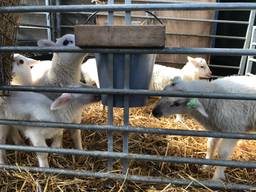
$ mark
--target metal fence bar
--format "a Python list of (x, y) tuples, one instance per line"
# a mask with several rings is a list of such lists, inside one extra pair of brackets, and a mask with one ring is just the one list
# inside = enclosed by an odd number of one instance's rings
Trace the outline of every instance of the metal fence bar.
[[(113, 125), (113, 95), (107, 95), (108, 101), (107, 99), (108, 109), (108, 123), (109, 125)], [(113, 87), (113, 70), (114, 56), (113, 54), (109, 54), (108, 57), (109, 71), (108, 71), (110, 78), (110, 83), (112, 89)], [(111, 130), (107, 130), (108, 147), (108, 151), (111, 152), (113, 151), (113, 134)], [(113, 160), (109, 159), (108, 164), (108, 170), (112, 170), (113, 166)]]
[(72, 12), (77, 11), (75, 12), (84, 11), (142, 11), (146, 10), (150, 11), (157, 10), (210, 10), (249, 10), (256, 9), (256, 3), (203, 3), (197, 4), (198, 3), (175, 4), (155, 4), (131, 4), (123, 5), (125, 4), (105, 5), (71, 5), (49, 6), (22, 6), (4, 7), (0, 7), (0, 13), (13, 13), (36, 12)]
[[(239, 21), (227, 20), (223, 20), (205, 19), (189, 18), (177, 17), (161, 16), (157, 16), (159, 19), (164, 20), (172, 20), (181, 21), (198, 22), (202, 22), (217, 23), (221, 23), (238, 24), (248, 24), (248, 21)], [(139, 15), (133, 15), (130, 17), (140, 19), (153, 19), (155, 18), (151, 16)], [(64, 14), (83, 14), (87, 15), (92, 13), (90, 12), (69, 12)], [(124, 17), (124, 14), (121, 14), (115, 13), (114, 17)], [(97, 15), (102, 16), (106, 16), (109, 14), (105, 13), (99, 13)], [(65, 27), (66, 25), (62, 26)]]
[(63, 88), (55, 87), (45, 87), (36, 86), (38, 87), (22, 86), (0, 86), (0, 90), (13, 91), (22, 91), (43, 92), (60, 93), (64, 92), (69, 93), (91, 93), (100, 94), (121, 95), (135, 95), (154, 96), (173, 97), (204, 98), (224, 99), (239, 100), (256, 100), (256, 95), (251, 93), (246, 94), (244, 93), (235, 93), (229, 94), (231, 93), (203, 92), (195, 92), (193, 91), (184, 93), (173, 91), (151, 91), (139, 89), (109, 89), (103, 88), (99, 89), (93, 88), (89, 88), (61, 87)]
[(47, 29), (51, 29), (52, 27), (51, 26), (43, 25), (29, 24), (21, 24), (20, 23), (19, 28), (34, 28)]
[[(243, 168), (250, 168), (255, 169), (256, 167), (256, 162), (251, 161), (251, 162), (246, 161), (246, 162), (230, 160), (217, 160), (198, 158), (187, 157), (165, 156), (156, 155), (138, 154), (129, 153), (123, 152), (124, 153), (119, 152), (97, 151), (88, 151), (73, 149), (62, 148), (40, 147), (23, 146), (15, 145), (0, 145), (0, 149), (5, 150), (11, 150), (27, 152), (40, 152), (55, 153), (67, 155), (74, 155), (90, 157), (102, 158), (115, 159), (130, 160), (145, 161), (164, 162), (169, 163), (190, 164), (209, 165), (224, 166), (236, 168), (236, 167)], [(125, 171), (124, 174), (126, 173)]]
[(20, 166), (4, 165), (0, 165), (0, 168), (7, 170), (32, 172), (41, 173), (55, 174), (74, 177), (88, 177), (103, 178), (107, 178), (115, 180), (125, 180), (137, 182), (150, 183), (157, 183), (178, 185), (183, 185), (200, 187), (205, 188), (203, 187), (208, 187), (212, 189), (216, 189), (237, 190), (255, 190), (256, 186), (252, 185), (245, 185), (241, 184), (229, 183), (226, 184), (222, 182), (206, 181), (189, 180), (185, 179), (172, 179), (160, 177), (140, 176), (133, 175), (133, 176), (109, 173), (95, 172), (89, 171), (61, 169), (57, 168), (48, 168), (30, 167)]
[(219, 38), (228, 39), (243, 40), (247, 39), (244, 37), (238, 36), (234, 36), (218, 35), (213, 35), (199, 34), (183, 33), (170, 33), (168, 32), (165, 34), (170, 35), (185, 36), (201, 37), (210, 38), (217, 38), (221, 39)]
[(26, 126), (33, 127), (54, 128), (75, 129), (79, 129), (89, 131), (112, 131), (116, 132), (139, 133), (156, 134), (163, 135), (173, 135), (186, 136), (205, 137), (224, 138), (237, 139), (256, 140), (256, 134), (248, 133), (232, 132), (228, 132), (206, 131), (200, 131), (184, 130), (174, 129), (152, 128), (144, 128), (138, 127), (130, 128), (123, 128), (118, 126), (108, 125), (96, 125), (67, 123), (48, 122), (42, 121), (34, 121), (16, 120), (12, 120), (0, 119), (0, 124), (5, 125)]
[[(129, 83), (130, 81), (130, 70), (131, 58), (131, 54), (125, 54), (124, 73), (124, 89), (129, 89), (130, 87)], [(129, 126), (129, 97), (128, 95), (124, 95), (124, 113), (123, 118), (124, 128), (128, 128)], [(128, 143), (129, 141), (128, 134), (129, 133), (125, 132), (123, 134), (123, 152), (127, 154), (128, 154), (129, 150), (129, 146)], [(126, 11), (125, 14), (125, 24), (127, 25), (131, 25), (131, 11)], [(126, 174), (128, 171), (128, 164), (129, 164), (128, 160), (124, 160), (122, 163), (123, 168), (122, 169), (123, 174)], [(125, 0), (125, 4), (131, 4), (131, 0)]]
[[(113, 95), (107, 95), (108, 113), (108, 123), (109, 125), (113, 125), (113, 102), (114, 100)], [(110, 79), (110, 88), (113, 88), (114, 84), (113, 75), (114, 55), (113, 53), (108, 55), (108, 59), (109, 71), (108, 71)], [(113, 152), (113, 134), (111, 130), (108, 130), (107, 133), (108, 146), (108, 150), (109, 152)], [(107, 23), (111, 26), (114, 22), (114, 18), (113, 11), (108, 11)], [(113, 170), (113, 163), (114, 163), (113, 159), (109, 159), (108, 162), (108, 169), (109, 171)], [(114, 4), (114, 0), (108, 0), (108, 4), (110, 5)]]
[[(221, 39), (219, 38), (226, 39), (232, 39), (241, 40), (245, 40), (245, 37), (238, 36), (234, 36), (220, 35), (212, 35), (198, 34), (182, 33), (170, 33), (168, 32), (165, 34), (170, 35), (185, 36), (201, 37), (210, 38), (216, 38)], [(62, 28), (74, 28), (74, 26), (72, 25), (61, 25)], [(33, 26), (32, 24), (31, 26)]]
[(209, 67), (220, 68), (233, 69), (239, 69), (239, 66), (231, 66), (223, 65), (219, 65), (209, 64)]
[[(129, 54), (125, 54), (124, 72), (124, 89), (129, 89), (130, 85), (129, 86), (130, 79), (129, 74), (130, 76), (130, 71), (131, 55)], [(127, 129), (129, 126), (129, 95), (124, 95), (124, 113), (123, 117), (124, 129)], [(127, 131), (126, 133), (125, 131), (123, 134), (123, 152), (128, 154), (129, 150), (128, 141), (129, 143), (128, 135)], [(123, 161), (123, 174), (125, 174), (128, 170), (128, 161), (126, 160), (127, 161)]]
[(163, 48), (155, 49), (151, 48), (143, 49), (131, 49), (123, 48), (125, 49), (111, 48), (85, 48), (81, 49), (81, 48), (54, 47), (44, 48), (33, 46), (0, 46), (0, 52), (13, 52), (17, 53), (26, 52), (75, 52), (99, 53), (134, 53), (134, 54), (138, 53), (151, 54), (149, 53), (158, 54), (207, 54), (216, 55), (231, 56), (252, 55), (256, 55), (256, 50), (249, 49), (225, 48)]

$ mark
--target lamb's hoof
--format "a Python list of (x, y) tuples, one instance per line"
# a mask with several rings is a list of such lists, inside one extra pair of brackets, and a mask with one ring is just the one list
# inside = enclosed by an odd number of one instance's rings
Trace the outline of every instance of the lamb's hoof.
[(79, 150), (83, 150), (83, 147), (81, 146), (76, 146), (75, 149)]
[(180, 123), (184, 122), (184, 120), (181, 116), (181, 118), (177, 118), (175, 119), (175, 123)]
[(219, 181), (217, 182), (223, 181), (227, 180), (226, 179), (224, 172), (223, 174), (217, 174), (219, 175), (215, 174), (214, 175), (212, 178), (213, 181)]
[(212, 167), (209, 165), (203, 165), (202, 168), (202, 170), (208, 170)]

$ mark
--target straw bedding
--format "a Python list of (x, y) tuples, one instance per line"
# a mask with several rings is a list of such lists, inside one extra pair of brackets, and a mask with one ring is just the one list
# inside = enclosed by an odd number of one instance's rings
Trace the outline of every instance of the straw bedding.
[[(149, 192), (158, 191), (172, 192), (177, 191), (212, 191), (203, 187), (200, 189), (189, 186), (179, 187), (170, 185), (152, 184), (148, 184), (129, 182), (115, 181), (107, 179), (83, 178), (70, 178), (62, 176), (42, 174), (35, 174), (23, 172), (9, 172), (3, 171), (1, 175), (0, 191), (102, 191), (145, 191)], [(206, 150), (206, 138), (175, 136), (166, 136), (146, 134), (129, 134), (129, 151), (133, 153), (159, 155), (169, 155), (185, 157), (195, 157), (204, 158)], [(210, 179), (213, 173), (213, 169), (207, 171), (202, 169), (200, 165), (176, 164), (145, 161), (130, 161), (129, 166), (129, 170), (130, 174), (147, 176), (159, 176), (183, 179), (182, 178), (197, 180), (201, 180)], [(174, 117), (157, 119), (152, 116), (151, 111), (155, 100), (151, 100), (150, 105), (142, 108), (134, 108), (130, 110), (130, 125), (138, 127), (158, 127), (174, 129), (186, 129), (199, 130), (203, 128), (197, 122), (186, 116), (185, 117), (184, 123), (175, 123)], [(106, 171), (106, 159), (86, 157), (76, 157), (51, 154), (49, 159), (51, 167), (74, 169), (80, 169), (94, 171)], [(83, 145), (88, 150), (100, 150), (105, 151), (107, 148), (107, 140), (105, 132), (83, 131)], [(107, 113), (99, 103), (85, 107), (83, 114), (83, 123), (90, 124), (106, 124), (107, 120)], [(248, 184), (256, 184), (255, 170), (249, 169), (228, 168), (226, 172), (227, 176), (229, 182)], [(255, 151), (255, 141), (241, 141), (231, 159), (245, 161), (254, 161), (256, 156)], [(30, 166), (37, 166), (37, 161), (35, 153), (9, 152), (8, 159), (10, 164), (14, 164)], [(114, 151), (122, 151), (122, 137), (121, 133), (114, 133)], [(114, 109), (114, 125), (122, 125), (123, 109)], [(64, 138), (64, 147), (69, 148), (73, 146), (68, 134), (69, 133), (65, 133)], [(116, 161), (114, 165), (114, 169), (117, 174), (121, 172), (120, 161)]]

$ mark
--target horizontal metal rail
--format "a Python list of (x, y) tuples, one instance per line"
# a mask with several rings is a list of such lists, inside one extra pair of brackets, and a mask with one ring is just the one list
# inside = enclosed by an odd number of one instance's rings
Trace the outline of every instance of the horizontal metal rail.
[[(169, 35), (185, 36), (200, 37), (210, 38), (223, 39), (229, 39), (240, 40), (244, 40), (247, 38), (239, 36), (235, 36), (219, 35), (213, 35), (201, 34), (185, 33), (170, 33), (168, 32), (164, 34)], [(72, 25), (62, 25), (59, 27), (66, 28), (74, 28), (74, 26)]]
[(239, 66), (233, 66), (223, 65), (219, 65), (209, 64), (210, 67), (216, 68), (220, 68), (233, 69), (239, 69)]
[(67, 87), (62, 87), (36, 86), (0, 86), (0, 90), (11, 91), (22, 91), (43, 92), (60, 93), (64, 92), (69, 93), (90, 93), (99, 94), (122, 95), (141, 95), (150, 96), (177, 97), (200, 98), (209, 98), (220, 99), (243, 100), (256, 100), (256, 95), (252, 93), (232, 93), (202, 92), (195, 92), (193, 91), (184, 93), (173, 91), (152, 91), (140, 89), (117, 89), (103, 88), (99, 89), (95, 88), (89, 88)]
[(126, 127), (122, 127), (111, 125), (97, 125), (66, 123), (49, 122), (41, 121), (34, 121), (16, 120), (12, 120), (0, 119), (0, 124), (3, 125), (27, 126), (32, 127), (54, 128), (75, 129), (79, 129), (89, 131), (111, 131), (115, 132), (134, 133), (144, 133), (151, 134), (168, 135), (191, 136), (200, 137), (204, 137), (225, 138), (238, 139), (255, 140), (256, 138), (256, 134), (248, 133), (232, 132), (228, 132), (206, 131), (200, 131), (186, 130), (172, 129), (154, 128)]
[(76, 52), (97, 53), (127, 53), (131, 54), (134, 53), (134, 54), (138, 53), (151, 54), (149, 53), (158, 54), (207, 54), (216, 55), (231, 56), (252, 55), (256, 55), (256, 50), (251, 49), (221, 48), (161, 48), (157, 49), (151, 48), (143, 49), (145, 48), (139, 49), (126, 49), (104, 48), (78, 48), (56, 47), (47, 47), (43, 48), (35, 46), (0, 46), (0, 52), (14, 52), (18, 53), (23, 52)]
[(51, 26), (43, 25), (29, 24), (21, 24), (20, 23), (19, 28), (37, 28), (42, 29), (49, 28), (53, 28)]
[[(221, 68), (234, 69), (239, 69), (239, 66), (235, 66), (223, 65), (212, 64), (208, 64), (209, 67), (217, 68)], [(182, 68), (180, 67), (184, 66), (184, 63), (180, 62), (167, 62), (169, 63), (162, 62), (157, 63), (159, 64), (168, 66), (169, 64), (173, 65), (172, 64), (176, 65), (180, 65), (181, 66), (177, 68)]]
[(173, 179), (160, 177), (142, 176), (131, 175), (133, 176), (126, 175), (110, 173), (96, 172), (81, 170), (72, 170), (56, 168), (50, 168), (28, 167), (22, 166), (4, 165), (0, 165), (0, 169), (1, 168), (5, 170), (21, 171), (52, 174), (56, 174), (71, 177), (88, 177), (103, 178), (107, 178), (115, 180), (124, 180), (137, 182), (150, 183), (155, 183), (168, 184), (179, 185), (177, 186), (183, 185), (201, 187), (203, 188), (206, 187), (213, 189), (239, 190), (256, 190), (256, 186), (252, 185), (248, 185), (232, 183), (228, 183), (209, 181), (202, 181), (183, 179)]
[(12, 13), (35, 12), (71, 12), (78, 11), (76, 12), (83, 11), (141, 11), (148, 10), (146, 11), (155, 10), (211, 10), (249, 10), (256, 9), (256, 3), (199, 3), (201, 4), (194, 3), (178, 4), (180, 3), (172, 4), (173, 3), (167, 4), (155, 4), (130, 4), (126, 5), (122, 4), (104, 5), (70, 5), (48, 6), (22, 6), (4, 7), (0, 7), (0, 13)]
[(40, 152), (55, 153), (69, 155), (74, 155), (90, 157), (104, 158), (117, 159), (135, 160), (142, 161), (153, 161), (160, 162), (175, 163), (179, 163), (183, 164), (185, 163), (189, 164), (210, 165), (224, 166), (236, 168), (236, 167), (243, 168), (251, 168), (255, 169), (256, 167), (256, 162), (246, 162), (227, 160), (217, 160), (197, 158), (187, 157), (165, 156), (155, 155), (137, 154), (116, 152), (100, 151), (90, 151), (71, 149), (60, 148), (40, 147), (23, 146), (15, 145), (0, 145), (0, 149), (6, 150), (10, 150), (30, 152)]
[[(205, 19), (199, 18), (201, 19), (195, 18), (191, 18), (179, 17), (161, 16), (157, 16), (159, 19), (164, 20), (184, 21), (195, 22), (203, 22), (216, 23), (220, 23), (237, 24), (241, 24), (248, 25), (248, 21), (244, 21), (224, 20)], [(151, 16), (139, 15), (131, 15), (132, 18), (143, 19), (153, 19), (155, 18)], [(92, 13), (90, 12), (69, 12), (64, 14), (83, 14), (87, 15)], [(124, 14), (120, 14), (116, 13), (115, 12), (114, 17), (124, 17)], [(97, 13), (97, 15), (102, 16), (106, 16), (109, 14), (105, 13)], [(70, 27), (72, 26), (67, 26)], [(65, 27), (64, 25), (63, 27)]]
[(219, 38), (228, 39), (240, 40), (244, 40), (247, 38), (239, 36), (234, 36), (218, 35), (212, 35), (200, 34), (184, 33), (171, 33), (167, 32), (166, 35), (170, 35), (185, 36), (201, 37), (210, 38), (214, 38), (221, 39)]

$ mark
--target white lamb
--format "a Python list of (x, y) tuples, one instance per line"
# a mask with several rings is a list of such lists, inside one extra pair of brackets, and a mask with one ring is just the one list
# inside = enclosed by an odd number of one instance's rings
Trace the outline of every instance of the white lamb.
[[(73, 115), (82, 109), (82, 105), (98, 101), (98, 96), (94, 94), (78, 94), (64, 93), (53, 102), (49, 98), (42, 94), (30, 92), (11, 92), (9, 96), (3, 99), (1, 106), (0, 114), (1, 118), (11, 119), (45, 121), (62, 122), (71, 123), (73, 120)], [(17, 129), (21, 131), (25, 137), (29, 138), (31, 142), (34, 146), (46, 146), (45, 139), (53, 139), (51, 147), (61, 147), (62, 141), (63, 129), (51, 129), (28, 127), (14, 126), (0, 125), (0, 140), (1, 144), (4, 144), (8, 135), (12, 136), (15, 143), (18, 143), (16, 139), (20, 139)], [(14, 57), (13, 68), (13, 73), (18, 80), (18, 84), (32, 83), (31, 74), (31, 69), (28, 63), (20, 61), (20, 58)], [(48, 167), (47, 153), (38, 153), (39, 167)], [(0, 163), (6, 163), (5, 151), (1, 150), (0, 153)], [(89, 87), (88, 85), (79, 84), (78, 87)], [(68, 112), (67, 109), (71, 109)]]
[(89, 59), (81, 65), (81, 71), (83, 78), (84, 82), (89, 85), (94, 86), (100, 87), (99, 82), (97, 68), (96, 59), (90, 58), (92, 59)]
[[(42, 121), (58, 122), (71, 123), (73, 120), (73, 113), (76, 113), (81, 110), (84, 104), (95, 102), (99, 100), (97, 95), (89, 94), (78, 94), (64, 93), (59, 97), (52, 102), (49, 98), (42, 94), (30, 92), (11, 92), (10, 96), (6, 97), (4, 100), (4, 104), (1, 105), (2, 111), (1, 109), (0, 114), (1, 118), (21, 120)], [(53, 139), (51, 146), (54, 147), (61, 147), (62, 143), (63, 129), (52, 128), (48, 129), (47, 128), (18, 126), (12, 126), (12, 128), (17, 129), (21, 131), (25, 137), (29, 138), (33, 146), (47, 147), (46, 139)], [(37, 153), (38, 161), (40, 167), (49, 167), (48, 160), (47, 161), (48, 153)], [(1, 144), (5, 144), (7, 135), (10, 130), (8, 126), (2, 125), (0, 127), (0, 140)], [(0, 157), (0, 163), (5, 165), (6, 159), (5, 152), (1, 150)], [(70, 108), (73, 110), (66, 111)]]
[[(14, 56), (12, 66), (12, 78), (11, 85), (32, 85), (32, 81), (31, 68), (39, 63), (39, 61), (24, 56), (20, 54), (14, 54)], [(20, 135), (18, 131), (16, 129), (12, 129), (10, 132), (10, 136), (9, 136), (16, 145), (19, 144), (24, 144), (23, 140)]]
[[(199, 57), (195, 58), (188, 56), (187, 58), (188, 62), (184, 65), (182, 69), (173, 68), (155, 64), (154, 66), (151, 83), (150, 84), (150, 89), (153, 90), (163, 90), (165, 86), (166, 86), (171, 83), (172, 79), (175, 77), (179, 77), (184, 80), (197, 80), (201, 78), (210, 78), (212, 73), (207, 64), (206, 60), (202, 58)], [(179, 114), (177, 114), (176, 117), (176, 122), (182, 121), (183, 117)]]
[[(154, 64), (154, 65), (151, 82), (150, 83), (150, 90), (163, 90), (166, 85), (170, 84), (171, 80), (172, 79), (176, 76), (180, 77), (184, 80), (196, 80), (202, 78), (210, 78), (212, 73), (207, 64), (206, 60), (200, 57), (194, 58), (187, 56), (188, 61), (184, 66), (182, 69), (179, 69), (170, 67), (162, 66), (164, 65)], [(98, 88), (99, 86), (99, 82), (98, 78), (96, 60), (94, 59), (89, 59), (84, 63), (82, 65), (81, 70), (85, 82), (90, 85), (94, 85), (96, 84)]]
[[(199, 122), (207, 129), (210, 130), (230, 132), (250, 132), (256, 130), (256, 118), (255, 114), (256, 108), (256, 101), (248, 100), (244, 101), (238, 100), (210, 99), (198, 98), (184, 98), (162, 97), (153, 110), (153, 115), (157, 117), (179, 113), (188, 113)], [(177, 91), (185, 93), (191, 91), (222, 93), (247, 93), (256, 94), (256, 76), (231, 76), (209, 82), (201, 80), (193, 81), (176, 81), (170, 85), (166, 86), (165, 90), (172, 91)], [(218, 154), (221, 159), (228, 159), (232, 153), (238, 140), (236, 139), (226, 139), (210, 138), (208, 141), (208, 146), (206, 158), (212, 158), (217, 149)], [(224, 171), (226, 167), (217, 166), (214, 174), (213, 179), (224, 179), (225, 177)]]
[[(54, 86), (61, 87), (69, 85), (74, 85), (80, 83), (80, 66), (83, 60), (87, 53), (75, 53), (63, 52), (61, 53), (54, 53), (53, 55), (52, 62), (50, 63), (46, 61), (47, 65), (49, 69), (44, 68), (43, 70), (39, 70), (42, 68), (42, 65), (35, 66), (32, 70), (32, 75), (33, 85), (46, 86)], [(39, 40), (37, 44), (41, 47), (50, 47), (48, 46), (57, 47), (65, 46), (68, 47), (75, 47), (75, 36), (72, 34), (67, 34), (60, 38), (55, 42), (47, 40)], [(77, 149), (82, 149), (81, 130), (72, 130), (71, 133), (74, 144)], [(81, 123), (81, 116), (82, 110), (73, 113), (73, 123)], [(43, 93), (51, 99), (55, 99), (60, 95), (53, 93)], [(71, 108), (67, 108), (67, 111), (73, 111), (72, 106), (69, 107)]]
[(171, 83), (171, 80), (175, 77), (179, 76), (181, 79), (186, 80), (197, 80), (201, 78), (210, 78), (212, 73), (207, 64), (206, 60), (202, 58), (198, 57), (199, 58), (193, 58), (189, 56), (187, 58), (188, 62), (184, 65), (182, 69), (179, 69), (156, 64), (154, 65), (152, 77), (150, 85), (150, 90), (163, 90), (165, 86), (166, 86)]

